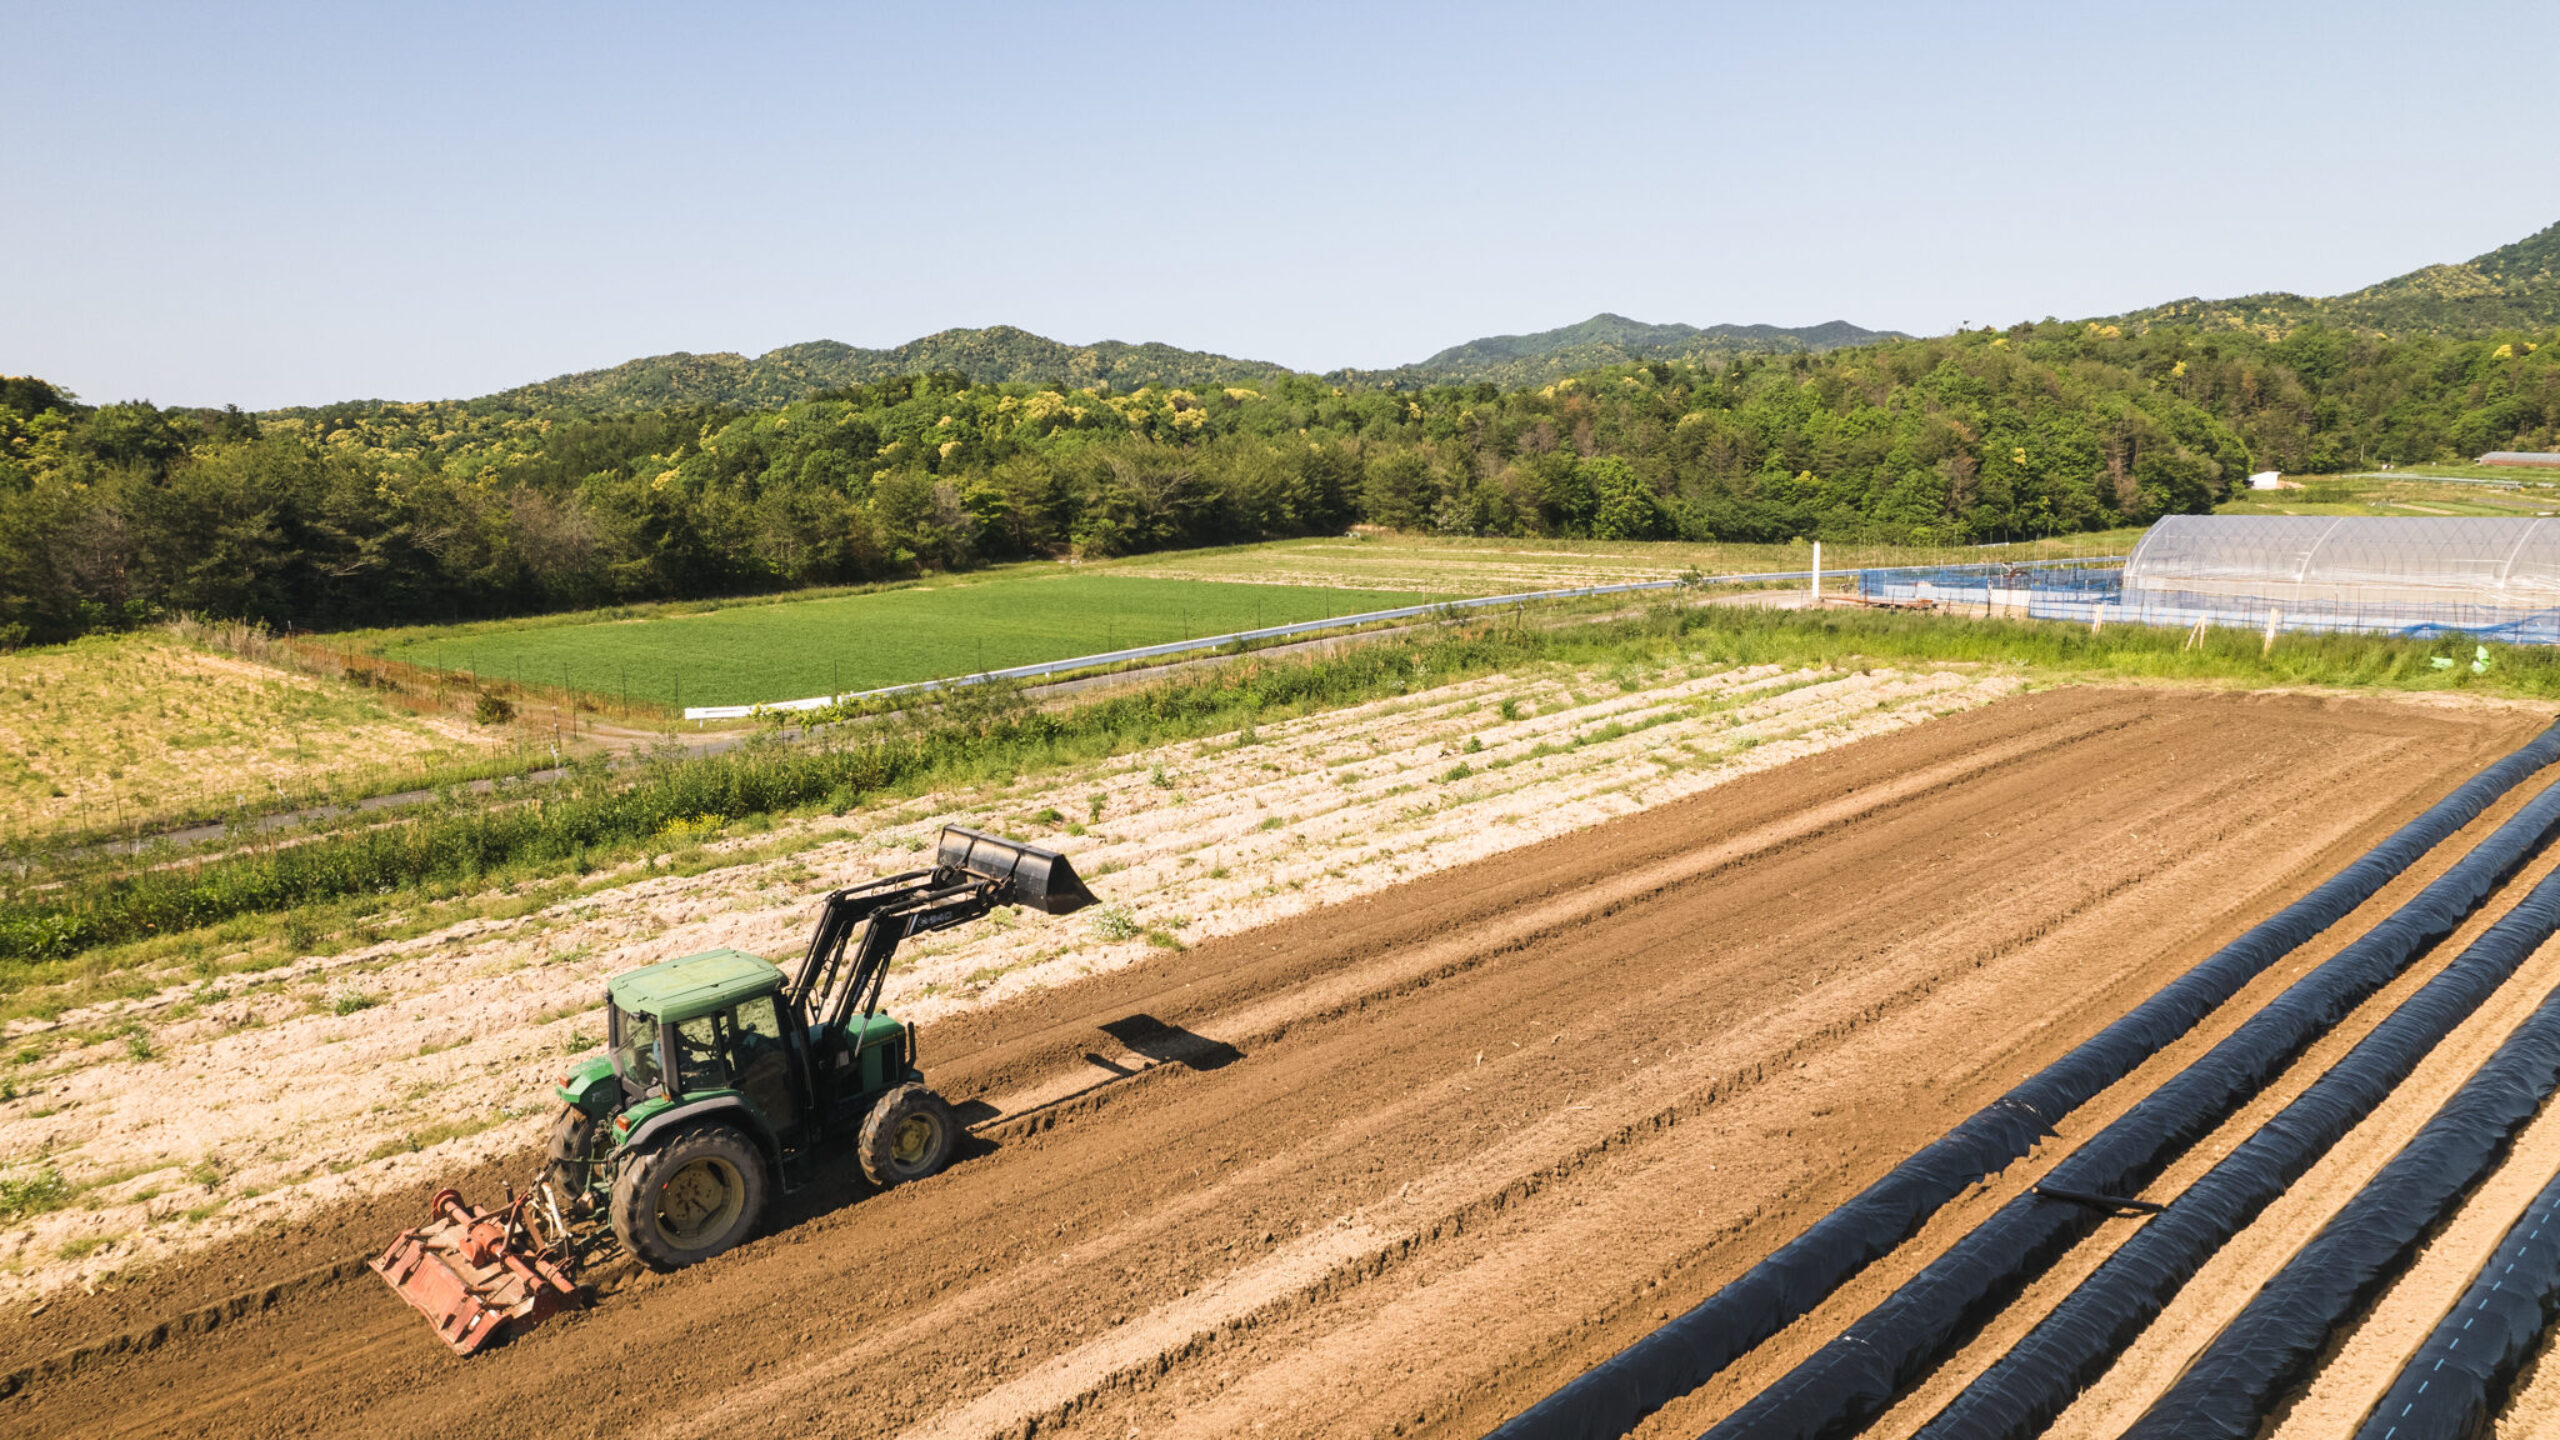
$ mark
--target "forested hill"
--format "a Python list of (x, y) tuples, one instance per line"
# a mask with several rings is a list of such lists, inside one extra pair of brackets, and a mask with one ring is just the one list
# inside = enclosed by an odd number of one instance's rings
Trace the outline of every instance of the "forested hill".
[(640, 409), (590, 417), (500, 414), (465, 402), (351, 405), (290, 416), (84, 404), (37, 379), (0, 379), (0, 648), (188, 611), (323, 629), (894, 578), (1006, 559), (1135, 551), (1334, 532), (1355, 521), (1448, 535), (1769, 540), (1809, 537), (1947, 544), (2143, 524), (2165, 513), (2207, 511), (2257, 468), (2325, 472), (2560, 444), (2560, 328), (2467, 341), (2303, 326), (2279, 341), (2244, 331), (2047, 323), (1809, 352), (1613, 366), (1540, 386), (1449, 385), (1399, 392), (1288, 374), (1270, 384), (1122, 389), (972, 380), (949, 371), (839, 387), (778, 406)]
[(1127, 392), (1150, 386), (1218, 387), (1271, 382), (1292, 372), (1282, 366), (1160, 344), (1107, 341), (1087, 346), (1070, 345), (1009, 326), (947, 330), (887, 349), (870, 349), (824, 340), (783, 347), (753, 359), (732, 353), (660, 355), (500, 392), (473, 403), (498, 413), (586, 415), (674, 407), (761, 407), (787, 403), (822, 391), (909, 375), (955, 373), (980, 383), (1057, 383)]
[[(674, 408), (759, 408), (787, 403), (829, 390), (912, 375), (953, 374), (981, 384), (1026, 383), (1131, 392), (1151, 386), (1200, 389), (1268, 385), (1294, 373), (1284, 366), (1154, 343), (1070, 345), (1009, 326), (948, 330), (884, 350), (821, 340), (784, 347), (754, 358), (731, 353), (672, 353), (559, 377), (466, 402), (476, 411), (497, 415), (590, 417), (613, 413)], [(1809, 353), (1899, 336), (1838, 321), (1796, 329), (1759, 325), (1649, 324), (1606, 313), (1572, 326), (1535, 334), (1488, 337), (1445, 349), (1424, 362), (1384, 371), (1340, 370), (1324, 377), (1328, 383), (1359, 388), (1408, 389), (1450, 384), (1541, 385), (1600, 367), (1657, 360), (1694, 364), (1719, 356)], [(309, 416), (319, 409), (303, 407), (273, 414)]]
[(1886, 339), (1910, 338), (1898, 332), (1869, 330), (1842, 320), (1801, 328), (1726, 324), (1702, 328), (1681, 324), (1651, 324), (1604, 312), (1574, 325), (1532, 334), (1491, 336), (1450, 347), (1421, 362), (1385, 371), (1343, 370), (1326, 377), (1337, 383), (1405, 388), (1435, 385), (1490, 383), (1507, 388), (1551, 383), (1571, 375), (1611, 366), (1657, 361), (1695, 364), (1720, 356), (1814, 353)]
[(2278, 292), (2214, 301), (2186, 299), (2116, 317), (2118, 325), (2138, 328), (2164, 324), (2251, 330), (2276, 336), (2308, 324), (2391, 335), (2427, 334), (2476, 339), (2505, 331), (2534, 331), (2560, 324), (2560, 223), (2531, 236), (2461, 263), (2428, 266), (2342, 296), (2321, 298)]

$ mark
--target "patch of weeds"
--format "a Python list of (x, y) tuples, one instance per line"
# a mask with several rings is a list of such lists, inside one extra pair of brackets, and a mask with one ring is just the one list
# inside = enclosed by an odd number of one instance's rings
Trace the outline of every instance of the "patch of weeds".
[(1169, 790), (1175, 785), (1175, 779), (1164, 766), (1160, 764), (1151, 769), (1148, 779), (1150, 784), (1156, 788)]
[(385, 997), (363, 988), (351, 980), (342, 979), (332, 983), (321, 996), (313, 1002), (313, 1008), (317, 1011), (343, 1017), (385, 1004)]
[(1497, 708), (1498, 716), (1505, 721), (1516, 721), (1523, 717), (1521, 702), (1516, 698), (1504, 698)]
[(63, 1243), (54, 1251), (59, 1258), (66, 1261), (77, 1261), (111, 1245), (122, 1237), (119, 1233), (70, 1240)]
[(72, 1189), (57, 1167), (48, 1166), (29, 1174), (0, 1173), (0, 1220), (14, 1220), (62, 1208), (72, 1197)]
[(184, 1172), (186, 1179), (208, 1190), (216, 1188), (228, 1175), (228, 1165), (217, 1155), (208, 1153)]
[(1462, 749), (1462, 753), (1471, 755), (1480, 753), (1485, 749), (1479, 736), (1470, 736)]
[(563, 1043), (563, 1053), (574, 1055), (598, 1048), (602, 1043), (600, 1038), (580, 1032), (571, 1034)]
[(1159, 928), (1144, 930), (1144, 938), (1149, 945), (1156, 948), (1177, 951), (1185, 950), (1188, 946), (1169, 930)]
[(1461, 762), (1442, 774), (1439, 778), (1444, 783), (1460, 781), (1471, 777), (1475, 772), (1469, 764)]
[(1053, 826), (1061, 824), (1065, 818), (1062, 813), (1053, 807), (1046, 807), (1028, 817), (1029, 823)]
[(1108, 905), (1097, 908), (1088, 919), (1088, 931), (1098, 940), (1109, 942), (1123, 941), (1137, 936), (1141, 931), (1139, 924), (1123, 905)]
[(1107, 803), (1107, 796), (1102, 793), (1094, 793), (1088, 797), (1088, 824), (1096, 824), (1101, 820)]
[(1228, 878), (1230, 873), (1228, 867), (1220, 865), (1208, 872), (1208, 878), (1215, 880), (1222, 880)]
[(117, 1032), (124, 1039), (128, 1058), (137, 1061), (146, 1061), (154, 1058), (155, 1052), (149, 1031), (139, 1021), (128, 1023)]
[(1271, 816), (1264, 819), (1257, 825), (1256, 830), (1266, 832), (1279, 829), (1285, 824), (1285, 820), (1278, 816)]

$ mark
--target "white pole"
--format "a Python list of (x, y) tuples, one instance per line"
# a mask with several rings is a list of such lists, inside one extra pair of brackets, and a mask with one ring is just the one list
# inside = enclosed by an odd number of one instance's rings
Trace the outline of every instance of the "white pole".
[(1814, 608), (1821, 608), (1821, 542), (1815, 539), (1812, 543), (1811, 562), (1811, 603)]

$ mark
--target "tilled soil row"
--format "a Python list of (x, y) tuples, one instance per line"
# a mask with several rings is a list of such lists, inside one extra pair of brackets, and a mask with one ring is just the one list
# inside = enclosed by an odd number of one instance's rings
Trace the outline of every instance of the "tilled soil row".
[[(1609, 824), (926, 1028), (923, 1054), (938, 1085), (999, 1115), (951, 1172), (882, 1196), (838, 1175), (798, 1195), (768, 1238), (691, 1271), (628, 1282), (598, 1305), (474, 1362), (455, 1361), (389, 1293), (360, 1276), (32, 1382), (0, 1409), (11, 1434), (1009, 1434), (1476, 1433), (1695, 1299), (2541, 726), (2524, 713), (2311, 699), (2075, 689), (2026, 697), (1828, 752)], [(138, 1324), (147, 1303), (179, 1308), (378, 1245), (401, 1218), (368, 1201), (317, 1218), (266, 1256), (235, 1246), (98, 1305), (94, 1319)], [(2461, 848), (2457, 840), (2322, 940), (2343, 943)], [(2090, 1108), (2116, 1110), (2164, 1071), (2154, 1064)], [(1169, 1037), (1140, 1062), (1101, 1028)], [(2007, 1176), (1950, 1210), (2004, 1200)], [(2262, 1002), (2290, 965), (2225, 1010)]]

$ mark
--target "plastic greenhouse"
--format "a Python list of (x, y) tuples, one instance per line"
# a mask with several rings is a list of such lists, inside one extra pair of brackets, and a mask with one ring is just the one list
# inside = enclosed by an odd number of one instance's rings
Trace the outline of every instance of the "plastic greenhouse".
[(2080, 622), (2235, 627), (2274, 632), (2362, 631), (2423, 635), (2460, 633), (2517, 643), (2560, 644), (2560, 518), (2490, 517), (2170, 516), (2152, 526), (2118, 570), (2108, 561), (1862, 571), (1860, 589), (1871, 602), (1961, 608)]
[(2522, 517), (2438, 518), (2286, 516), (2170, 516), (2152, 526), (2126, 561), (2123, 579), (2127, 603), (2137, 603), (2136, 592), (2226, 596), (2317, 608), (2461, 605), (2532, 611), (2560, 608), (2560, 520)]

